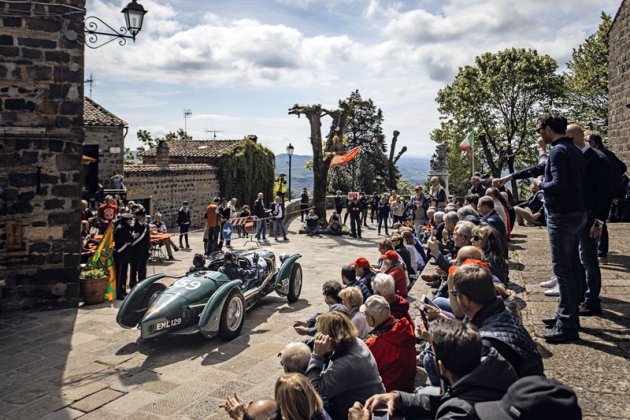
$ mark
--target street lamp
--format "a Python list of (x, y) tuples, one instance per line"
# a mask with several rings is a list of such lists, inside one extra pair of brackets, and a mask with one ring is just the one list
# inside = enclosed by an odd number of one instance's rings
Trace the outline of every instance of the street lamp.
[(286, 149), (289, 157), (289, 202), (291, 199), (291, 175), (292, 163), (291, 163), (293, 152), (294, 154), (294, 148), (290, 143), (289, 145)]
[[(126, 27), (121, 27), (118, 31), (98, 17), (92, 16), (85, 18), (84, 27), (84, 40), (80, 40), (76, 31), (71, 29), (65, 32), (65, 38), (70, 41), (76, 41), (85, 45), (90, 48), (95, 49), (99, 48), (115, 40), (119, 40), (119, 45), (124, 46), (127, 39), (131, 39), (135, 42), (136, 36), (142, 28), (144, 16), (147, 12), (141, 4), (137, 3), (137, 0), (132, 0), (121, 12), (125, 17)], [(104, 33), (99, 28), (99, 22), (110, 30)], [(100, 43), (99, 36), (110, 37), (108, 41)]]

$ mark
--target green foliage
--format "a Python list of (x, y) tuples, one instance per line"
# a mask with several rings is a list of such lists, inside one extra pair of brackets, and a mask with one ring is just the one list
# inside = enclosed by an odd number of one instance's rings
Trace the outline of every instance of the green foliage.
[(131, 149), (126, 147), (124, 150), (125, 152), (124, 165), (131, 165), (136, 164), (135, 159), (135, 157)]
[(222, 152), (218, 163), (219, 171), (218, 179), (221, 187), (221, 193), (222, 197), (237, 198), (239, 207), (246, 204), (251, 207), (256, 198), (258, 193), (263, 192), (267, 204), (271, 202), (273, 190), (275, 167), (275, 157), (272, 151), (246, 137), (236, 148)]
[(448, 142), (448, 167), (456, 187), (471, 175), (470, 153), (459, 151), (459, 145), (471, 129), (475, 129), (476, 136), (475, 143), (475, 170), (489, 169), (491, 175), (498, 178), (506, 167), (510, 172), (535, 163), (537, 156), (536, 120), (539, 115), (554, 109), (563, 97), (564, 84), (562, 75), (555, 74), (558, 66), (555, 60), (547, 55), (540, 56), (535, 50), (510, 48), (494, 54), (486, 53), (476, 57), (474, 66), (466, 66), (460, 69), (453, 83), (440, 90), (436, 99), (442, 119), (441, 127), (432, 132), (431, 138), (438, 143)]
[(397, 186), (396, 190), (397, 194), (402, 195), (409, 195), (411, 196), (415, 194), (415, 186), (407, 179), (403, 178), (399, 178), (397, 182)]
[[(352, 162), (333, 168), (329, 174), (328, 185), (328, 192), (333, 193), (338, 190), (346, 192), (351, 190), (372, 192), (387, 190), (387, 169), (376, 152), (375, 147), (381, 147), (385, 152), (387, 147), (382, 129), (383, 117), (382, 109), (376, 107), (370, 99), (365, 105), (361, 106), (355, 104), (363, 102), (360, 94), (357, 89), (343, 102), (352, 104), (347, 120), (343, 143), (344, 147), (350, 150), (360, 145), (364, 146)], [(352, 172), (353, 168), (355, 176), (354, 190), (352, 186)]]
[(608, 32), (612, 23), (611, 16), (602, 11), (601, 17), (602, 21), (596, 33), (589, 36), (578, 48), (573, 50), (571, 61), (567, 63), (568, 70), (565, 74), (567, 87), (566, 109), (571, 122), (576, 123), (587, 129), (591, 123), (593, 129), (598, 131), (606, 138), (608, 131), (608, 88), (609, 66), (609, 39)]
[(160, 140), (164, 140), (168, 142), (175, 140), (193, 140), (192, 136), (188, 135), (184, 130), (180, 128), (175, 132), (170, 131), (162, 138), (158, 138), (154, 139), (151, 134), (151, 133), (146, 130), (138, 130), (136, 135), (138, 140), (142, 143), (143, 146), (138, 147), (136, 151), (140, 152), (154, 148), (158, 146)]
[(92, 269), (87, 269), (82, 271), (80, 277), (84, 279), (94, 279), (103, 277), (107, 275), (106, 271), (104, 269), (96, 268), (90, 268)]

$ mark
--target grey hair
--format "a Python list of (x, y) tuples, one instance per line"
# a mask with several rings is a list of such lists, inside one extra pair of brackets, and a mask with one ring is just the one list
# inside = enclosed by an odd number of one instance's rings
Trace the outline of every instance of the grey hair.
[(390, 275), (382, 273), (378, 273), (372, 280), (372, 287), (375, 293), (375, 294), (379, 294), (385, 297), (393, 297), (395, 294), (395, 283), (393, 277)]
[(444, 219), (445, 222), (449, 222), (455, 224), (459, 221), (458, 213), (453, 211), (445, 214)]
[(478, 217), (479, 215), (477, 211), (469, 205), (466, 205), (458, 210), (457, 213), (460, 220), (463, 220), (465, 217), (470, 216)]
[(588, 131), (586, 135), (586, 140), (589, 141), (593, 141), (596, 145), (602, 144), (602, 138), (601, 134), (597, 131)]
[(434, 214), (434, 218), (439, 218), (440, 220), (444, 220), (445, 213), (441, 211), (436, 211)]
[(281, 360), (284, 367), (287, 373), (296, 373), (305, 374), (311, 357), (311, 352), (309, 348), (305, 343), (299, 342), (294, 342), (286, 345), (282, 351)]
[(158, 212), (159, 213), (156, 213), (154, 217), (162, 217), (162, 214)]
[(474, 224), (470, 222), (466, 221), (460, 221), (456, 224), (455, 229), (459, 235), (463, 236), (467, 239), (469, 240), (472, 238), (473, 234), (472, 232), (474, 227)]

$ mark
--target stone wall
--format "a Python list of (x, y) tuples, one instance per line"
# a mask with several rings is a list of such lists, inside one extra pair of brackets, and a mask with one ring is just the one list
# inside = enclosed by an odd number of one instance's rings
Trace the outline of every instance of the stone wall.
[(24, 2), (0, 2), (0, 39), (0, 174), (0, 311), (77, 306), (79, 293), (80, 208), (83, 143), (83, 112), (84, 46), (63, 39), (62, 35), (67, 28), (82, 32), (85, 0), (40, 0), (36, 3)]
[(162, 213), (164, 222), (170, 227), (176, 227), (177, 213), (183, 201), (188, 200), (191, 213), (191, 227), (203, 227), (205, 223), (203, 216), (207, 207), (211, 203), (213, 198), (219, 195), (219, 186), (216, 170), (198, 171), (176, 170), (163, 169), (159, 171), (129, 171), (127, 166), (124, 174), (128, 201), (149, 200), (150, 204), (149, 212), (152, 216), (157, 212)]
[(630, 1), (624, 0), (619, 10), (609, 33), (610, 38), (609, 63), (609, 146), (614, 153), (630, 167), (630, 29)]
[[(87, 126), (85, 129), (85, 145), (99, 145), (98, 160), (98, 173), (99, 183), (108, 189), (109, 184), (109, 179), (113, 174), (115, 170), (122, 174), (124, 162), (124, 134), (125, 128), (121, 126), (105, 126), (101, 127), (93, 126)], [(120, 151), (116, 153), (111, 152), (112, 148), (116, 148)]]

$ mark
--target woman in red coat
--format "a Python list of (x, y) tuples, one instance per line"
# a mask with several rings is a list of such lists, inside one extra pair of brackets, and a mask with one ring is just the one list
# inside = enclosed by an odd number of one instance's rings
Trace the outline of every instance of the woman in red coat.
[(407, 278), (405, 270), (403, 267), (398, 254), (394, 251), (391, 250), (380, 256), (382, 260), (385, 268), (384, 273), (392, 276), (394, 279), (396, 289), (395, 294), (406, 298), (408, 294), (407, 285)]

